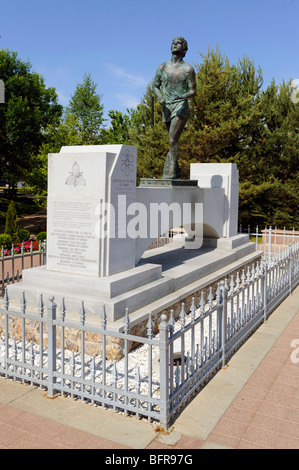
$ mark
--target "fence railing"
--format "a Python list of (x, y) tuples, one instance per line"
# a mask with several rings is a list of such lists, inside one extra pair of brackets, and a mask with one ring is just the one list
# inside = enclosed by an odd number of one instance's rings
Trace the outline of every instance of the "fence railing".
[(265, 255), (270, 256), (274, 253), (284, 250), (289, 244), (293, 244), (299, 240), (299, 232), (293, 228), (292, 230), (280, 229), (276, 227), (269, 226), (269, 227), (266, 226), (261, 229), (257, 225), (252, 232), (252, 228), (249, 224), (246, 229), (240, 225), (239, 230), (240, 233), (247, 233), (251, 237), (250, 240), (255, 242), (256, 246), (256, 250), (264, 251)]
[[(131, 334), (129, 311), (124, 316), (123, 330), (119, 332), (110, 330), (104, 308), (99, 324), (94, 325), (86, 315), (83, 302), (76, 321), (69, 317), (64, 303), (58, 308), (52, 296), (45, 308), (42, 294), (37, 313), (27, 312), (26, 297), (24, 292), (19, 312), (10, 309), (7, 288), (4, 297), (4, 304), (0, 311), (2, 330), (0, 345), (0, 376), (46, 388), (50, 397), (58, 394), (67, 395), (100, 406), (160, 422), (167, 430), (178, 413), (220, 368), (224, 367), (232, 355), (290, 293), (299, 283), (299, 242), (283, 251), (250, 266), (219, 283), (215, 296), (211, 287), (200, 295), (198, 305), (193, 300), (189, 312), (185, 312), (184, 303), (176, 320), (172, 310), (169, 320), (164, 313), (159, 320), (158, 334), (154, 335), (155, 330), (151, 313), (148, 318), (146, 337)], [(77, 350), (67, 348), (69, 331), (75, 331), (80, 340)], [(108, 350), (116, 344), (122, 346), (122, 357), (118, 360), (109, 358)], [(92, 337), (99, 348), (98, 353), (88, 354), (87, 343)], [(29, 326), (32, 330), (27, 334)], [(20, 331), (19, 337), (15, 336)]]
[(46, 264), (46, 241), (43, 243), (39, 242), (38, 250), (33, 250), (33, 242), (30, 243), (29, 251), (26, 251), (23, 242), (19, 250), (17, 252), (13, 244), (8, 252), (11, 254), (6, 254), (6, 251), (3, 246), (0, 253), (1, 272), (0, 285), (0, 296), (5, 294), (5, 286), (9, 285), (10, 283), (19, 282), (22, 277), (22, 271), (27, 268), (31, 268), (36, 266), (40, 266)]

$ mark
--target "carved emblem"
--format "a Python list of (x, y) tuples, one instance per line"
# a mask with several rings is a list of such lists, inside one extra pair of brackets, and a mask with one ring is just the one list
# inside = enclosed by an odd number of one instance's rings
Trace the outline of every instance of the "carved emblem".
[(80, 172), (80, 168), (77, 162), (74, 162), (73, 167), (72, 165), (72, 170), (69, 174), (68, 178), (66, 180), (65, 184), (72, 185), (75, 187), (78, 185), (84, 185), (85, 187), (86, 183), (85, 178), (81, 175), (83, 175), (83, 172)]
[(126, 176), (129, 176), (130, 173), (133, 172), (133, 156), (131, 155), (129, 150), (127, 149), (121, 157), (121, 171), (125, 173)]

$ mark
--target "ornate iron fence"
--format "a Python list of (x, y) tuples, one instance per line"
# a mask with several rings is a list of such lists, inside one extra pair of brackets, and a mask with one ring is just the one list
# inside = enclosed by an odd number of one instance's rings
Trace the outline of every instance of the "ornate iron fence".
[(46, 241), (43, 243), (39, 242), (38, 250), (33, 250), (33, 243), (31, 242), (28, 252), (25, 248), (24, 242), (17, 252), (13, 244), (8, 254), (5, 253), (9, 250), (5, 250), (3, 246), (2, 247), (0, 255), (1, 270), (0, 287), (0, 295), (4, 296), (5, 290), (5, 286), (15, 282), (19, 282), (22, 277), (22, 271), (26, 268), (30, 268), (46, 264)]
[[(292, 291), (299, 282), (299, 244), (295, 243), (282, 252), (254, 264), (218, 284), (216, 295), (209, 288), (208, 295), (202, 294), (198, 305), (193, 301), (189, 312), (185, 312), (184, 303), (176, 320), (172, 310), (169, 320), (164, 314), (160, 316), (157, 335), (149, 312), (146, 337), (131, 335), (129, 311), (124, 316), (123, 330), (119, 332), (109, 329), (104, 309), (100, 322), (96, 324), (86, 317), (83, 301), (77, 320), (68, 317), (67, 309), (63, 302), (59, 310), (52, 296), (45, 308), (42, 294), (37, 313), (27, 312), (26, 298), (24, 293), (20, 311), (11, 310), (6, 289), (0, 316), (2, 331), (0, 345), (0, 376), (48, 389), (48, 396), (60, 394), (78, 398), (89, 403), (160, 422), (167, 430), (180, 410), (192, 399), (220, 368), (224, 367), (235, 352), (271, 313)], [(115, 344), (122, 344), (123, 357), (113, 360), (109, 359), (108, 351)], [(68, 331), (75, 331), (80, 340), (77, 350), (68, 348)], [(86, 346), (91, 337), (98, 348), (97, 353), (89, 353)], [(20, 331), (19, 337), (15, 336)]]

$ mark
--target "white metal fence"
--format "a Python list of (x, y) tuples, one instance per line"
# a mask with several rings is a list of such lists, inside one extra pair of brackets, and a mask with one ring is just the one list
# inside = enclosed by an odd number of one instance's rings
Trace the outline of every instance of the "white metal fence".
[(22, 271), (26, 268), (30, 268), (42, 265), (46, 263), (46, 241), (43, 243), (39, 242), (38, 250), (33, 250), (33, 243), (31, 242), (28, 252), (25, 249), (25, 243), (22, 243), (20, 250), (16, 251), (15, 245), (11, 245), (11, 249), (9, 250), (9, 254), (6, 254), (7, 250), (2, 246), (0, 254), (1, 273), (0, 284), (0, 295), (5, 293), (5, 286), (9, 285), (10, 283), (19, 282), (22, 277)]
[[(299, 244), (295, 243), (269, 258), (263, 260), (219, 283), (215, 297), (210, 287), (208, 295), (201, 294), (199, 305), (193, 300), (190, 311), (186, 312), (183, 303), (179, 317), (175, 320), (173, 310), (168, 318), (164, 314), (160, 317), (158, 334), (154, 335), (154, 327), (151, 312), (148, 318), (146, 338), (131, 334), (129, 311), (124, 315), (123, 332), (110, 331), (104, 309), (99, 326), (92, 324), (86, 316), (83, 302), (76, 322), (69, 319), (64, 302), (58, 309), (52, 296), (45, 307), (42, 295), (37, 313), (27, 312), (25, 292), (20, 311), (11, 311), (6, 289), (3, 306), (0, 310), (0, 318), (2, 331), (0, 345), (0, 375), (9, 379), (16, 380), (47, 389), (49, 397), (59, 394), (75, 397), (98, 406), (108, 407), (118, 411), (157, 421), (167, 430), (178, 413), (219, 369), (224, 366), (237, 349), (291, 292), (297, 286), (299, 279)], [(111, 339), (122, 344), (123, 356), (119, 361), (107, 359), (107, 343)], [(80, 338), (80, 346), (77, 351), (67, 349), (66, 333), (68, 329), (76, 330)], [(100, 345), (101, 353), (88, 355), (85, 342), (92, 335)], [(36, 333), (34, 340), (29, 341), (25, 330), (34, 324)], [(18, 329), (22, 332), (16, 338), (15, 333)], [(132, 343), (136, 346), (134, 350), (130, 350)]]
[[(282, 229), (275, 227), (270, 226), (266, 226), (261, 229), (257, 225), (252, 232), (252, 227), (248, 224), (246, 231), (250, 237), (250, 240), (256, 244), (256, 250), (263, 251), (265, 255), (269, 257), (274, 253), (278, 253), (283, 251), (289, 244), (293, 244), (299, 240), (299, 232), (296, 231), (294, 227), (290, 230), (286, 230), (285, 227)], [(238, 231), (241, 233), (245, 231), (245, 227), (243, 228), (241, 224)]]

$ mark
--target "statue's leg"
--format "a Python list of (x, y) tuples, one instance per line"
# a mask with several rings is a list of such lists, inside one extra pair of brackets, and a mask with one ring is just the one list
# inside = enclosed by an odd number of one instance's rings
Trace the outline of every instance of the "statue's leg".
[(164, 169), (163, 174), (163, 178), (174, 179), (179, 178), (181, 173), (181, 169), (178, 165), (178, 151), (179, 147), (178, 144), (179, 138), (188, 119), (183, 120), (176, 116), (169, 123), (165, 123), (167, 128), (169, 137), (169, 143), (170, 149), (165, 161)]

